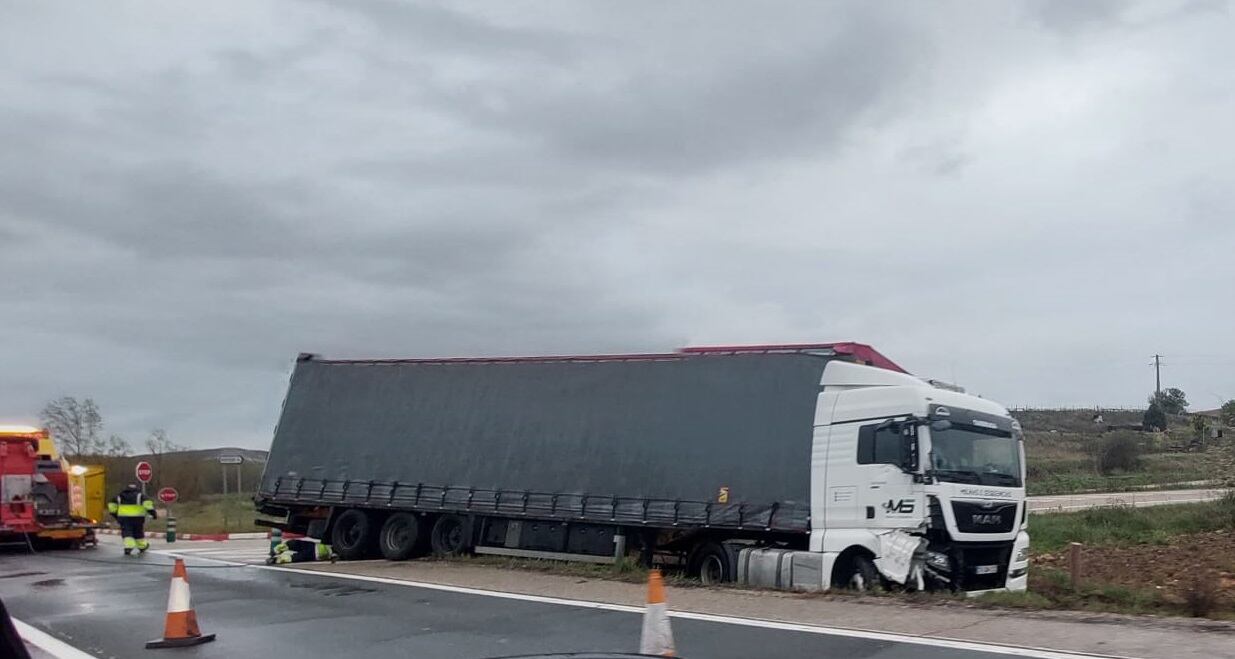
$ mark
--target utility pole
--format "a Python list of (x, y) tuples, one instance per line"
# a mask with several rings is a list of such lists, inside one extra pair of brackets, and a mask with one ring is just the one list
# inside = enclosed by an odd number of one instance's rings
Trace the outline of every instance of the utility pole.
[(1163, 355), (1157, 354), (1152, 356), (1154, 360), (1153, 365), (1155, 368), (1155, 378), (1156, 382), (1155, 391), (1155, 401), (1161, 396), (1160, 360)]

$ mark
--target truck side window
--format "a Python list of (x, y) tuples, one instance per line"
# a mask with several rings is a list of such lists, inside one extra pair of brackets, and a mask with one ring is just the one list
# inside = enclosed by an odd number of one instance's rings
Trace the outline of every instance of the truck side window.
[(901, 461), (901, 443), (899, 433), (894, 428), (887, 428), (876, 430), (878, 426), (876, 424), (859, 427), (857, 464), (887, 464), (898, 465)]

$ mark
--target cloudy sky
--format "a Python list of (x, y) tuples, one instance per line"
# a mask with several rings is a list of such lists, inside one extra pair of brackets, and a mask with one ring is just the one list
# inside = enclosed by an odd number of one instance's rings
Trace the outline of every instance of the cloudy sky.
[(1009, 405), (1133, 405), (1153, 388), (1150, 354), (1165, 354), (1164, 382), (1184, 388), (1198, 408), (1235, 396), (1235, 293), (1235, 22), (1229, 2), (1040, 1), (1036, 2), (400, 2), (0, 2), (0, 416), (33, 421), (44, 401), (63, 395), (95, 397), (109, 430), (138, 441), (154, 426), (191, 445), (267, 447), (294, 355), (305, 350), (335, 357), (488, 355), (671, 350), (686, 344), (850, 340), (869, 342), (916, 374), (952, 380)]

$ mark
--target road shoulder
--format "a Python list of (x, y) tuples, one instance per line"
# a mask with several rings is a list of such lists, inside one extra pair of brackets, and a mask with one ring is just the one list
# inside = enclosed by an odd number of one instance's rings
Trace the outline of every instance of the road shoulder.
[[(1175, 659), (1235, 657), (1235, 624), (1144, 616), (977, 609), (961, 605), (922, 605), (886, 598), (859, 598), (734, 589), (670, 588), (668, 599), (672, 611), (932, 638), (1009, 645), (1112, 656)], [(441, 561), (361, 561), (335, 564), (299, 564), (295, 568), (344, 576), (354, 575), (517, 594), (639, 607), (645, 602), (643, 585), (591, 578), (563, 576)]]

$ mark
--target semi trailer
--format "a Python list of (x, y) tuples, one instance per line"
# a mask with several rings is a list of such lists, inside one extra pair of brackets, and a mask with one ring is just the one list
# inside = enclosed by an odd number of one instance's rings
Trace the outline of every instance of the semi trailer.
[(380, 555), (393, 560), (464, 552), (600, 562), (625, 559), (675, 564), (706, 583), (729, 581), (787, 589), (869, 588), (893, 584), (916, 589), (943, 588), (966, 592), (1027, 587), (1028, 545), (1023, 443), (1018, 423), (997, 403), (911, 375), (866, 344), (835, 344), (690, 348), (667, 354), (506, 358), (334, 360), (303, 353), (296, 361), (256, 500), (265, 524), (324, 540), (345, 560)]

